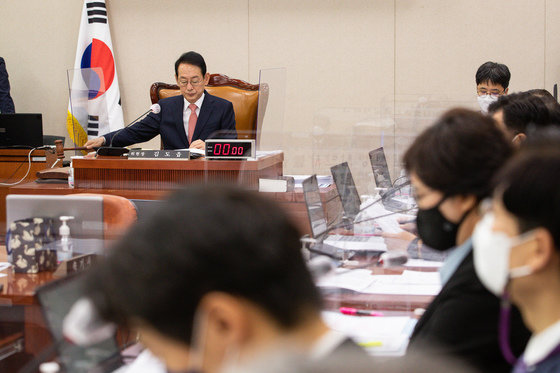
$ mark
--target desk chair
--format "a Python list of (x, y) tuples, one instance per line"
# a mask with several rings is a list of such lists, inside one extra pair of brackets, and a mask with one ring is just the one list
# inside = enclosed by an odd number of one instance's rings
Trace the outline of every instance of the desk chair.
[[(259, 121), (262, 126), (262, 119), (260, 122), (258, 116), (263, 119), (268, 100), (268, 86), (263, 85), (261, 92), (261, 109), (259, 113), (259, 84), (253, 85), (241, 80), (229, 78), (228, 76), (220, 74), (211, 74), (208, 85), (205, 87), (208, 93), (232, 102), (234, 108), (237, 132), (239, 139), (254, 139), (259, 143), (261, 128), (257, 128)], [(152, 104), (157, 103), (160, 99), (180, 95), (179, 87), (175, 84), (169, 84), (160, 82), (152, 83), (150, 90), (150, 95)]]
[(104, 239), (115, 239), (121, 236), (131, 225), (137, 221), (138, 216), (136, 207), (132, 201), (124, 197), (113, 195), (105, 194), (83, 193), (79, 193), (80, 196), (101, 196), (103, 199), (103, 213)]
[(65, 138), (64, 136), (50, 135), (43, 135), (43, 144), (46, 145), (55, 145), (55, 141), (58, 140), (62, 140), (62, 141), (64, 145)]

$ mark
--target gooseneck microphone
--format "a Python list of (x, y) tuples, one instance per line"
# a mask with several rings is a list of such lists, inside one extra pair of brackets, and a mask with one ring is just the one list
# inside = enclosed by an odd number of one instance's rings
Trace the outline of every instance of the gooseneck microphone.
[(121, 129), (115, 132), (111, 137), (108, 148), (107, 146), (101, 147), (97, 150), (97, 154), (102, 156), (107, 155), (117, 155), (119, 156), (129, 151), (127, 148), (121, 147), (113, 147), (112, 145), (115, 138), (120, 132), (128, 128), (139, 121), (142, 118), (151, 112), (157, 115), (161, 110), (161, 106), (156, 103), (151, 106), (149, 110), (148, 110), (142, 114), (137, 118), (125, 126)]

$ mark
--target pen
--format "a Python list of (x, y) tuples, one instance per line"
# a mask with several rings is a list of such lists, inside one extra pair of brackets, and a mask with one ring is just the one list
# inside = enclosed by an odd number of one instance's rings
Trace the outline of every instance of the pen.
[(360, 310), (355, 308), (347, 307), (340, 307), (339, 311), (344, 314), (348, 315), (361, 316), (379, 316), (377, 317), (383, 316), (383, 313), (375, 311), (364, 310)]

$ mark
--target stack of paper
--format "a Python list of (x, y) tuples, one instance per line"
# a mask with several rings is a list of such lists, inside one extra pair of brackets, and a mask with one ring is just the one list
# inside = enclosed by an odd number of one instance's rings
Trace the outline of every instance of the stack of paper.
[(414, 327), (416, 320), (409, 317), (385, 317), (351, 316), (345, 315), (335, 312), (328, 312), (326, 311), (322, 313), (323, 319), (330, 328), (345, 334), (350, 337), (357, 343), (366, 349), (371, 355), (395, 356), (399, 356), (403, 355), (407, 347), (408, 341)]

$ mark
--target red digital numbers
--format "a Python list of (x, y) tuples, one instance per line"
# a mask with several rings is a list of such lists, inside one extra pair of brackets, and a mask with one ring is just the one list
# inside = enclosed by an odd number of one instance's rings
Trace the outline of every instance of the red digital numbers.
[(218, 156), (220, 155), (223, 156), (237, 155), (242, 156), (244, 152), (243, 146), (231, 146), (231, 144), (226, 143), (224, 144), (215, 144), (214, 147), (213, 155)]

